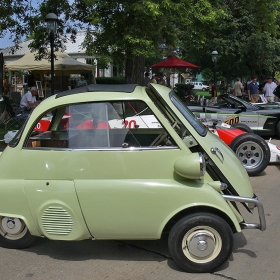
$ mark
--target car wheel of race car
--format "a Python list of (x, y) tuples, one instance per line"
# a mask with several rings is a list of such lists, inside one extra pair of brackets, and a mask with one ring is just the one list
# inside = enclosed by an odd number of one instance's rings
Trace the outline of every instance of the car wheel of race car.
[(195, 213), (187, 216), (178, 221), (173, 227), (169, 235), (168, 242), (169, 250), (174, 260), (180, 267), (189, 272), (197, 273), (210, 272), (224, 263), (228, 258), (232, 251), (233, 241), (233, 234), (231, 229), (227, 222), (220, 217), (209, 213)]
[(260, 174), (267, 166), (270, 160), (270, 151), (269, 147), (267, 143), (264, 139), (257, 135), (249, 133), (240, 135), (233, 140), (230, 145), (230, 148), (234, 151), (246, 170), (249, 175), (252, 176)]
[(232, 124), (231, 127), (233, 127), (239, 129), (248, 133), (254, 133), (250, 127), (244, 124), (240, 123), (234, 123), (236, 124)]
[(0, 245), (6, 248), (15, 249), (20, 249), (25, 248), (31, 244), (34, 241), (35, 237), (31, 235), (26, 225), (23, 220), (16, 218), (7, 217), (3, 216), (0, 216)]

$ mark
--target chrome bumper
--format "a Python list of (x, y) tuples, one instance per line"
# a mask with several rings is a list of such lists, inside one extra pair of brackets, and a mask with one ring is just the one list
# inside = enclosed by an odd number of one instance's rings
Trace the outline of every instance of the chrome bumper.
[(257, 207), (259, 216), (259, 224), (257, 223), (246, 223), (244, 222), (240, 223), (241, 228), (244, 229), (259, 229), (263, 232), (266, 228), (266, 223), (264, 211), (263, 206), (260, 201), (256, 198), (252, 198), (236, 196), (226, 195), (222, 195), (225, 200), (228, 201), (232, 201), (244, 203), (249, 203), (254, 205)]

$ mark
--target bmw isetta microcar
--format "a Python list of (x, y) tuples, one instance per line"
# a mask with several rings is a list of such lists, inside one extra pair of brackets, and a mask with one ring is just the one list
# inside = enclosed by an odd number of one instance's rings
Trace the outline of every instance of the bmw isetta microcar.
[[(233, 243), (233, 234), (247, 228), (265, 230), (266, 225), (263, 207), (254, 193), (246, 171), (231, 149), (197, 120), (192, 113), (170, 88), (152, 83), (148, 88), (126, 83), (126, 85), (92, 85), (59, 93), (48, 98), (35, 108), (21, 128), (0, 156), (0, 244), (7, 248), (24, 248), (30, 245), (36, 237), (44, 237), (54, 240), (82, 240), (86, 239), (99, 240), (109, 239), (118, 240), (153, 240), (160, 239), (164, 231), (169, 233), (168, 244), (171, 256), (180, 267), (189, 272), (206, 272), (213, 271), (227, 260), (232, 251)], [(258, 211), (258, 223), (246, 222), (241, 214), (240, 207), (245, 207), (249, 212)]]

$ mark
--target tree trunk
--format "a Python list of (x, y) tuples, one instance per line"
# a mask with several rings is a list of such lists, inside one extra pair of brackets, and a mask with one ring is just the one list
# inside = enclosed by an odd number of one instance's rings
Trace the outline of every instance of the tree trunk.
[(133, 58), (132, 59), (128, 58), (126, 60), (126, 83), (133, 83), (144, 86), (144, 77), (145, 61), (145, 57), (143, 56), (133, 56)]
[(130, 84), (131, 82), (132, 84), (132, 80), (133, 66), (133, 59), (129, 58), (126, 59), (125, 70), (125, 79), (126, 83)]

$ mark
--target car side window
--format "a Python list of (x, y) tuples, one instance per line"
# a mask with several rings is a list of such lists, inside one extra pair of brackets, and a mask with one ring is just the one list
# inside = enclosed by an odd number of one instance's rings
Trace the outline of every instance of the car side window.
[(46, 149), (50, 148), (61, 149), (106, 149), (151, 148), (177, 147), (174, 141), (160, 123), (148, 106), (143, 101), (129, 101), (121, 102), (118, 101), (114, 102), (99, 102), (76, 104), (58, 108), (43, 115), (33, 129), (31, 134), (25, 142), (25, 147), (30, 149)]

